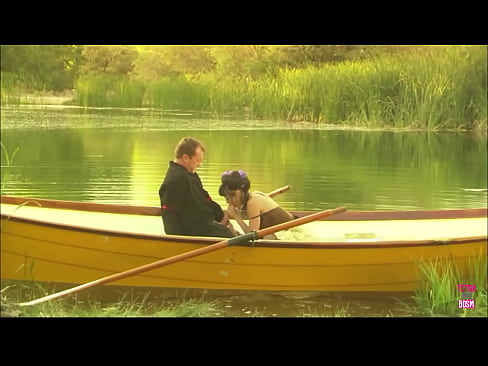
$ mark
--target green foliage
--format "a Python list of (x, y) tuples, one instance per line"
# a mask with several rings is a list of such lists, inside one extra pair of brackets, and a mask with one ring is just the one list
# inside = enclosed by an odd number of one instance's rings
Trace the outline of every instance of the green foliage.
[(82, 73), (95, 73), (121, 75), (126, 75), (134, 68), (134, 62), (137, 58), (138, 54), (137, 50), (130, 46), (84, 46), (82, 53), (84, 60), (84, 62), (81, 68)]
[(78, 103), (84, 106), (89, 106), (104, 107), (108, 106), (117, 107), (141, 107), (146, 89), (142, 82), (135, 80), (131, 80), (124, 76), (120, 76), (112, 74), (106, 74), (90, 73), (78, 79), (76, 84)]
[(203, 73), (207, 73), (213, 70), (215, 65), (215, 61), (211, 55), (208, 47), (198, 46), (143, 46), (139, 48), (139, 54), (134, 64), (134, 69), (131, 76), (137, 79), (145, 81), (153, 81), (169, 77), (185, 77), (185, 75), (197, 75)]
[[(13, 45), (0, 45), (1, 59), (2, 89), (5, 87), (10, 90), (14, 87), (20, 87), (25, 90), (30, 91), (47, 90), (60, 91), (73, 88), (74, 79), (76, 77), (81, 58), (81, 46), (75, 46), (53, 45), (54, 46), (28, 45), (17, 46)], [(9, 81), (4, 84), (3, 79), (5, 74), (10, 74)]]
[[(232, 94), (232, 99), (245, 104), (255, 116), (270, 119), (303, 120), (321, 123), (337, 123), (370, 127), (417, 128), (432, 130), (462, 127), (468, 129), (486, 127), (486, 47), (476, 47), (428, 48), (409, 53), (402, 52), (397, 54), (379, 56), (373, 59), (358, 60), (296, 69), (282, 69), (277, 75), (261, 77), (255, 80), (237, 79), (220, 81), (215, 93), (226, 93), (220, 99), (227, 99), (227, 95)], [(211, 94), (211, 98), (219, 99), (218, 95)], [(233, 91), (228, 90), (231, 83)]]
[(245, 45), (241, 46), (220, 46), (212, 47), (210, 51), (211, 55), (216, 59), (216, 72), (219, 77), (225, 79), (229, 77), (254, 77), (266, 73), (270, 67), (271, 60), (270, 56), (272, 52), (270, 47), (251, 45)]
[[(419, 267), (425, 279), (421, 288), (417, 290), (414, 298), (417, 304), (417, 312), (422, 315), (439, 316), (487, 316), (488, 307), (487, 302), (487, 268), (486, 255), (480, 255), (469, 258), (468, 274), (464, 276), (460, 276), (460, 270), (451, 261), (444, 259), (438, 259), (434, 261), (419, 263)], [(458, 289), (458, 284), (472, 284), (476, 285), (476, 292), (474, 293), (475, 309), (459, 309), (458, 302), (461, 298), (461, 294)]]
[(209, 94), (208, 90), (200, 84), (191, 82), (184, 76), (178, 77), (166, 77), (152, 82), (148, 82), (145, 100), (150, 106), (166, 109), (179, 109), (200, 110), (208, 106)]
[(2, 46), (2, 102), (21, 103), (20, 99), (12, 98), (13, 91), (20, 87), (39, 89), (66, 84), (54, 82), (58, 65), (63, 65), (64, 76), (74, 78), (79, 67), (81, 72), (75, 83), (79, 105), (90, 106), (139, 107), (143, 105), (171, 109), (204, 110), (220, 114), (238, 111), (260, 118), (293, 121), (310, 121), (318, 123), (355, 125), (369, 127), (440, 129), (474, 129), (486, 132), (487, 120), (487, 46), (363, 46), (317, 45), (271, 46), (242, 45), (236, 46)]

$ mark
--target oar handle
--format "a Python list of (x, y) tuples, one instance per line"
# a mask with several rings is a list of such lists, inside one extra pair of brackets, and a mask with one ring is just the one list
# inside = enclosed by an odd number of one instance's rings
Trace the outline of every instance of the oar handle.
[(272, 191), (268, 193), (268, 196), (272, 198), (282, 193), (286, 192), (292, 188), (291, 184), (286, 186), (282, 187)]

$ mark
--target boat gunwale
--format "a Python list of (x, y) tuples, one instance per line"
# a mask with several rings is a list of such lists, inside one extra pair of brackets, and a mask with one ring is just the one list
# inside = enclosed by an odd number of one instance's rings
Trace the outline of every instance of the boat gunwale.
[[(324, 249), (393, 248), (399, 248), (425, 246), (441, 246), (468, 243), (482, 241), (487, 241), (488, 236), (474, 236), (470, 237), (445, 238), (412, 240), (386, 240), (376, 241), (364, 240), (366, 241), (356, 240), (351, 242), (343, 241), (332, 241), (328, 242), (308, 241), (270, 240), (263, 239), (247, 244), (238, 244), (235, 246), (287, 249), (307, 248), (312, 249)], [(180, 242), (187, 244), (203, 244), (207, 245), (217, 243), (227, 238), (188, 236), (130, 232), (107, 229), (100, 229), (86, 226), (61, 223), (48, 222), (36, 219), (16, 216), (15, 214), (0, 214), (2, 220), (17, 222), (34, 225), (52, 227), (57, 229), (75, 231), (100, 235), (107, 235), (111, 236), (135, 239), (163, 241)], [(2, 234), (3, 230), (4, 225), (2, 225)]]
[[(434, 219), (465, 218), (488, 217), (488, 208), (473, 208), (469, 209), (451, 209), (429, 210), (391, 211), (347, 211), (320, 219), (320, 221), (355, 221), (390, 220), (411, 220)], [(154, 206), (146, 206), (123, 204), (118, 204), (61, 200), (3, 195), (1, 197), (1, 203), (34, 206), (46, 208), (76, 210), (83, 211), (135, 215), (161, 216), (161, 208)], [(302, 217), (314, 213), (310, 211), (292, 211), (292, 213), (298, 217)]]

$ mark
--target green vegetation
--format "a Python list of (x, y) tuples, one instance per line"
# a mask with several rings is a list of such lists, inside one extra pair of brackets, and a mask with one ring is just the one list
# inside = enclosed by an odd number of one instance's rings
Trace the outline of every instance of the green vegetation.
[[(228, 309), (222, 300), (209, 300), (204, 296), (182, 297), (170, 300), (165, 300), (159, 297), (150, 299), (150, 291), (142, 295), (134, 295), (131, 290), (125, 291), (115, 302), (107, 301), (93, 300), (88, 296), (79, 294), (27, 307), (21, 307), (16, 304), (20, 302), (35, 299), (57, 291), (53, 285), (13, 281), (2, 281), (1, 300), (1, 317), (8, 317), (256, 317), (281, 316), (277, 314), (270, 315), (259, 309), (251, 309), (244, 312), (240, 309)], [(309, 308), (297, 313), (296, 317), (346, 317), (351, 315), (347, 306), (319, 311)]]
[(199, 299), (193, 299), (178, 301), (173, 303), (149, 304), (147, 300), (148, 293), (141, 297), (131, 296), (129, 292), (125, 293), (116, 303), (103, 303), (97, 300), (84, 300), (78, 301), (77, 297), (44, 303), (28, 307), (20, 307), (16, 304), (26, 297), (32, 299), (47, 295), (46, 287), (34, 283), (30, 285), (22, 284), (6, 285), (1, 291), (1, 316), (6, 317), (148, 317), (198, 317), (215, 316), (219, 315), (216, 301), (203, 301)]
[[(480, 255), (476, 257), (470, 257), (469, 267), (469, 275), (465, 277), (459, 276), (459, 269), (449, 261), (443, 260), (437, 260), (433, 262), (428, 262), (420, 263), (419, 267), (426, 279), (422, 288), (419, 289), (414, 296), (417, 306), (416, 312), (421, 315), (434, 316), (479, 316), (488, 317), (487, 292), (487, 266), (486, 255)], [(458, 302), (461, 298), (461, 293), (457, 287), (461, 284), (469, 284), (477, 286), (474, 293), (475, 309), (463, 309), (458, 307)]]
[(2, 46), (2, 103), (20, 103), (22, 91), (47, 90), (59, 91), (68, 88), (75, 89), (75, 103), (83, 106), (106, 107), (153, 107), (167, 109), (203, 110), (217, 114), (237, 113), (258, 118), (384, 128), (410, 128), (432, 130), (461, 129), (487, 132), (487, 46), (175, 46)]
[(1, 185), (1, 189), (2, 195), (5, 190), (5, 187), (8, 181), (8, 177), (10, 173), (10, 169), (13, 163), (15, 156), (21, 147), (17, 146), (14, 151), (10, 154), (9, 153), (2, 142), (0, 142), (0, 146), (2, 151), (1, 158), (2, 156), (2, 171), (3, 169), (1, 180), (2, 181)]

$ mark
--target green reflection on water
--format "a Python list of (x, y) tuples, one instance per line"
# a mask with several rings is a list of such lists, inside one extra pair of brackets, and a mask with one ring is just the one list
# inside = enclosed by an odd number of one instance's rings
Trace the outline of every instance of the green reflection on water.
[(486, 137), (463, 133), (360, 131), (331, 129), (299, 128), (268, 121), (257, 121), (213, 119), (201, 113), (109, 110), (23, 109), (2, 109), (2, 141), (9, 152), (19, 146), (14, 165), (6, 168), (2, 155), (2, 168), (10, 170), (4, 194), (61, 199), (159, 205), (158, 190), (167, 168), (168, 161), (172, 159), (175, 145), (181, 137), (189, 135), (201, 138), (207, 149), (199, 174), (212, 197), (224, 205), (224, 201), (217, 195), (220, 173), (229, 169), (245, 169), (249, 174), (253, 189), (267, 192), (290, 183), (295, 188), (276, 199), (286, 208), (297, 210), (325, 209), (344, 205), (351, 209), (365, 210), (402, 209), (425, 209), (486, 207), (487, 193), (487, 152)]

